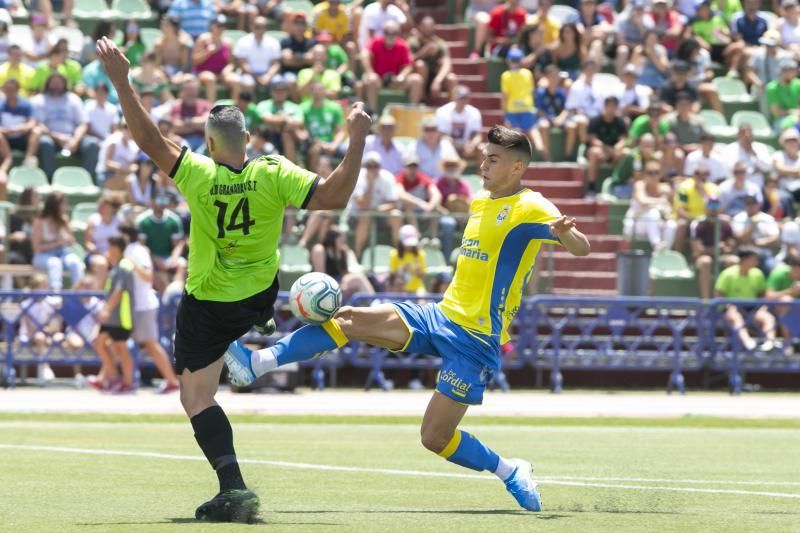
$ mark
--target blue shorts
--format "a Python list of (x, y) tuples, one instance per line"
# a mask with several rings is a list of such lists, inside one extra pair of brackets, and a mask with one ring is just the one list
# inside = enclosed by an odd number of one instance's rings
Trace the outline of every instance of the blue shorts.
[(521, 130), (526, 132), (532, 129), (538, 121), (538, 117), (535, 113), (529, 112), (507, 113), (505, 115), (505, 119), (512, 128)]
[(470, 405), (482, 404), (483, 394), (486, 386), (500, 366), (500, 349), (498, 340), (488, 335), (472, 332), (456, 324), (446, 317), (437, 304), (431, 303), (423, 305), (403, 302), (393, 304), (399, 315), (410, 331), (410, 337), (407, 345), (400, 351), (440, 356), (442, 360), (442, 365), (437, 381), (436, 391), (460, 403)]

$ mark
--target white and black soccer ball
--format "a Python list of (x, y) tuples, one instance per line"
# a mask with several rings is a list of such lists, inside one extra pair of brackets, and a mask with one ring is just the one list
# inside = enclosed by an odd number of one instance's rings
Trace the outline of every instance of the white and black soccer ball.
[(318, 325), (328, 321), (340, 307), (342, 295), (339, 285), (332, 277), (320, 272), (313, 272), (304, 275), (295, 281), (290, 290), (290, 308), (295, 317), (306, 324)]

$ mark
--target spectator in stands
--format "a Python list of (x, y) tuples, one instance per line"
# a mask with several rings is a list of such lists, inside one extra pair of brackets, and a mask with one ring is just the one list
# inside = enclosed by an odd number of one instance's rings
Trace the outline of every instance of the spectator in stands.
[(20, 87), (20, 94), (27, 96), (30, 91), (33, 78), (35, 72), (34, 68), (22, 62), (22, 50), (18, 44), (11, 44), (8, 49), (8, 60), (0, 65), (0, 85), (4, 85), (10, 79), (16, 79)]
[(452, 64), (450, 54), (446, 42), (435, 34), (435, 23), (432, 17), (426, 16), (421, 21), (408, 40), (408, 45), (412, 54), (415, 72), (420, 75), (423, 81), (423, 87), (433, 96), (437, 96), (443, 91), (449, 92), (456, 84), (456, 76), (452, 71)]
[(528, 69), (520, 67), (524, 52), (517, 48), (511, 48), (506, 56), (509, 69), (501, 74), (501, 93), (502, 103), (505, 115), (505, 123), (507, 127), (523, 132), (530, 138), (536, 151), (541, 155), (544, 151), (544, 145), (539, 131), (536, 127), (536, 122), (538, 118), (534, 104), (534, 95), (535, 85), (532, 72)]
[(421, 295), (425, 293), (425, 286), (424, 282), (426, 271), (425, 251), (419, 248), (420, 243), (418, 229), (412, 225), (405, 225), (400, 228), (397, 248), (390, 251), (389, 266), (390, 274), (399, 274), (405, 282), (403, 292)]
[(675, 236), (676, 222), (671, 218), (672, 210), (671, 205), (672, 191), (668, 184), (660, 182), (663, 176), (661, 165), (657, 160), (650, 160), (644, 165), (643, 178), (634, 182), (631, 205), (623, 220), (623, 233), (628, 240), (638, 237), (646, 237), (654, 251), (669, 249), (672, 245)]
[(445, 158), (457, 155), (457, 152), (451, 142), (439, 133), (435, 118), (431, 115), (422, 119), (422, 133), (420, 137), (414, 144), (412, 151), (416, 153), (420, 162), (420, 170), (428, 175), (436, 175), (438, 171), (440, 162)]
[(706, 213), (706, 204), (709, 198), (719, 199), (719, 191), (717, 185), (709, 181), (710, 173), (709, 168), (699, 164), (695, 169), (693, 177), (684, 179), (677, 187), (674, 199), (674, 211), (677, 221), (677, 228), (674, 249), (679, 252), (683, 252), (690, 222)]
[(197, 79), (193, 77), (185, 76), (181, 86), (179, 98), (171, 104), (170, 117), (176, 128), (176, 133), (183, 137), (193, 150), (198, 150), (204, 143), (205, 123), (212, 105), (206, 100), (199, 98), (200, 86)]
[(81, 65), (76, 61), (68, 57), (68, 48), (66, 40), (61, 39), (50, 49), (46, 60), (39, 63), (35, 69), (33, 77), (30, 83), (31, 90), (37, 92), (45, 90), (45, 83), (50, 79), (51, 75), (57, 73), (62, 75), (66, 81), (68, 90), (72, 90), (82, 81), (82, 72)]
[(766, 272), (771, 271), (775, 264), (775, 255), (774, 250), (780, 245), (780, 229), (774, 217), (761, 211), (761, 204), (756, 196), (748, 196), (745, 200), (745, 209), (732, 218), (732, 228), (739, 244), (748, 246), (758, 253), (762, 270)]
[[(469, 184), (460, 176), (465, 167), (465, 162), (456, 156), (451, 156), (440, 161), (441, 175), (435, 182), (442, 198), (442, 214), (467, 213), (470, 207), (472, 196)], [(443, 225), (441, 229), (441, 241), (442, 251), (448, 258), (453, 248), (453, 239), (456, 222), (454, 219), (452, 231)]]
[(130, 61), (131, 67), (139, 66), (142, 55), (146, 52), (146, 47), (142, 39), (140, 25), (134, 20), (130, 20), (125, 23), (124, 30), (124, 35), (120, 49), (122, 50), (128, 60)]
[(386, 23), (390, 21), (394, 22), (398, 28), (403, 28), (408, 24), (411, 18), (408, 4), (404, 2), (393, 2), (393, 0), (379, 0), (364, 7), (359, 26), (358, 45), (361, 50), (365, 49), (374, 38), (383, 36), (385, 29)]
[(578, 123), (570, 118), (571, 114), (566, 108), (566, 91), (563, 85), (565, 80), (561, 76), (558, 66), (550, 64), (544, 70), (546, 85), (537, 87), (535, 91), (535, 106), (539, 115), (537, 124), (542, 140), (544, 149), (542, 157), (545, 161), (552, 161), (550, 146), (550, 127), (562, 128), (566, 129), (565, 150), (568, 155), (574, 150)]
[(722, 153), (723, 159), (731, 167), (737, 162), (742, 162), (747, 165), (748, 173), (747, 179), (762, 188), (765, 182), (765, 173), (771, 172), (772, 168), (772, 161), (767, 147), (762, 143), (753, 141), (753, 135), (752, 126), (746, 123), (739, 126), (737, 136), (737, 140), (726, 146)]
[(795, 57), (800, 51), (800, 13), (798, 10), (798, 0), (783, 0), (781, 5), (783, 12), (783, 16), (777, 22), (775, 28), (781, 36), (781, 42), (782, 46), (792, 52)]
[(173, 201), (168, 194), (156, 192), (151, 204), (151, 208), (137, 217), (136, 224), (143, 243), (150, 249), (156, 274), (160, 279), (155, 280), (157, 287), (163, 287), (166, 273), (175, 268), (180, 261), (185, 245), (183, 226), (180, 217), (168, 208)]
[[(36, 11), (43, 16), (44, 23), (49, 27), (56, 26), (56, 20), (55, 13), (59, 12), (63, 14), (62, 24), (68, 27), (72, 27), (76, 26), (72, 13), (74, 5), (74, 0), (35, 0), (37, 1), (28, 3), (31, 9)], [(7, 3), (11, 6), (22, 4), (16, 0)]]
[(109, 190), (127, 190), (127, 185), (131, 177), (135, 176), (140, 152), (139, 148), (134, 141), (127, 124), (124, 120), (119, 125), (119, 129), (110, 135), (102, 142), (96, 174), (97, 184)]
[(674, 4), (669, 0), (653, 0), (651, 8), (651, 12), (647, 14), (653, 24), (653, 28), (657, 31), (660, 36), (660, 41), (670, 54), (674, 54), (677, 50), (680, 38), (683, 32), (683, 28), (685, 19), (675, 8)]
[[(738, 251), (739, 263), (729, 267), (721, 272), (715, 283), (715, 290), (717, 297), (724, 298), (746, 300), (760, 298), (764, 296), (766, 289), (766, 282), (764, 274), (758, 267), (759, 256), (757, 250), (744, 246)], [(764, 306), (760, 306), (752, 316), (753, 324), (747, 323), (736, 305), (727, 305), (725, 313), (725, 318), (732, 330), (738, 334), (739, 339), (746, 350), (751, 351), (757, 349), (762, 352), (770, 352), (774, 348), (775, 332), (775, 319)], [(759, 348), (747, 328), (751, 325), (759, 327), (760, 334), (767, 338)]]
[(179, 146), (188, 146), (188, 144), (184, 138), (174, 132), (175, 126), (168, 116), (165, 116), (158, 119), (157, 124), (160, 132), (167, 138)]
[(328, 155), (336, 159), (340, 159), (344, 156), (345, 148), (346, 130), (343, 126), (345, 122), (344, 113), (340, 104), (327, 98), (324, 85), (318, 81), (311, 81), (311, 99), (300, 104), (306, 127), (312, 140), (308, 153), (308, 168), (315, 172), (320, 155)]
[(684, 168), (684, 159), (686, 155), (699, 149), (703, 132), (703, 122), (701, 117), (693, 111), (692, 106), (693, 102), (689, 93), (682, 92), (677, 95), (675, 112), (669, 115), (666, 120), (669, 125), (669, 130), (677, 143), (677, 147), (673, 152), (675, 163), (675, 167), (678, 173)]
[(571, 80), (576, 80), (581, 72), (582, 67), (589, 60), (586, 48), (583, 41), (579, 30), (576, 24), (569, 22), (560, 27), (558, 41), (550, 45), (541, 56), (540, 60), (542, 64), (553, 64), (557, 66), (560, 71), (566, 72)]
[(384, 114), (378, 119), (377, 129), (377, 133), (367, 136), (364, 150), (364, 154), (375, 152), (379, 154), (382, 168), (394, 174), (396, 174), (403, 169), (403, 154), (400, 146), (398, 142), (394, 140), (394, 136), (396, 128), (396, 120), (391, 114)]
[(381, 168), (381, 162), (380, 155), (375, 152), (368, 152), (364, 158), (359, 176), (350, 201), (349, 211), (356, 217), (355, 225), (354, 248), (357, 257), (361, 257), (362, 252), (367, 242), (371, 225), (375, 219), (369, 216), (362, 216), (366, 212), (377, 211), (390, 216), (386, 219), (392, 230), (392, 238), (395, 242), (402, 218), (401, 212), (396, 208), (396, 204), (399, 199), (395, 177), (389, 172)]
[(422, 76), (413, 71), (414, 67), (411, 54), (407, 43), (399, 35), (399, 26), (394, 21), (388, 21), (384, 28), (383, 35), (372, 40), (362, 54), (362, 65), (364, 72), (363, 80), (364, 84), (365, 98), (370, 109), (375, 110), (378, 105), (378, 91), (382, 88), (389, 88), (402, 89), (407, 92), (410, 103), (415, 104), (421, 101), (424, 89)]
[(329, 0), (316, 5), (313, 13), (312, 30), (315, 35), (322, 33), (328, 33), (335, 42), (344, 42), (346, 38), (351, 36), (351, 25), (348, 10), (342, 7), (342, 0)]
[[(501, 3), (496, 0), (468, 0), (468, 8), (464, 18), (466, 22), (474, 24), (475, 31), (473, 48), (469, 54), (469, 59), (477, 59), (483, 55), (484, 47), (487, 41), (491, 17), (490, 13), (494, 9)], [(539, 3), (540, 9), (543, 2), (548, 3), (550, 0), (541, 0)], [(458, 3), (465, 0), (457, 0)], [(532, 18), (537, 15), (531, 15)]]
[(202, 34), (209, 31), (210, 26), (217, 14), (214, 3), (210, 0), (173, 0), (170, 5), (166, 15), (167, 18), (173, 18), (180, 22), (180, 29), (196, 40)]
[(787, 58), (780, 61), (779, 68), (780, 73), (777, 79), (767, 83), (765, 91), (767, 101), (775, 130), (779, 132), (785, 127), (783, 125), (787, 117), (792, 125), (797, 121), (797, 108), (800, 103), (800, 80), (797, 79), (798, 65), (794, 59)]
[(653, 100), (648, 107), (646, 115), (642, 115), (633, 120), (628, 135), (628, 145), (635, 146), (639, 141), (643, 135), (648, 134), (652, 135), (657, 147), (662, 148), (666, 137), (669, 133), (670, 125), (667, 119), (662, 117), (662, 107), (657, 101)]
[[(541, 33), (541, 41), (544, 46), (549, 46), (555, 43), (559, 40), (559, 33), (561, 25), (560, 21), (551, 15), (550, 12), (552, 5), (552, 0), (539, 0), (537, 8), (532, 14), (529, 14), (526, 20), (527, 27), (537, 27)], [(524, 48), (524, 44), (521, 46)]]
[(669, 57), (667, 49), (659, 42), (659, 33), (654, 29), (647, 29), (644, 34), (642, 43), (635, 47), (632, 54), (631, 63), (637, 67), (640, 73), (639, 78), (640, 83), (657, 91), (669, 81)]
[(221, 0), (216, 3), (216, 7), (219, 12), (236, 21), (236, 28), (245, 31), (250, 28), (252, 19), (258, 14), (258, 8), (255, 2), (243, 0)]
[(137, 163), (136, 174), (128, 177), (128, 200), (134, 207), (149, 208), (153, 194), (153, 181), (154, 167), (153, 163), (146, 154), (140, 151)]
[(307, 22), (306, 15), (301, 12), (297, 12), (291, 15), (291, 25), (287, 36), (281, 40), (281, 63), (282, 67), (281, 71), (289, 85), (291, 93), (295, 90), (297, 75), (301, 69), (310, 66), (311, 62), (311, 50), (316, 43), (312, 38), (306, 36), (307, 26)]
[(80, 154), (82, 166), (91, 173), (95, 170), (98, 156), (98, 139), (88, 134), (88, 120), (81, 101), (77, 95), (67, 91), (67, 80), (60, 74), (52, 74), (45, 85), (44, 93), (36, 96), (32, 99), (35, 115), (41, 132), (39, 154), (40, 167), (50, 178), (55, 170), (55, 159), (56, 149), (60, 148), (63, 155), (67, 156), (76, 153)]
[(71, 282), (76, 283), (83, 275), (85, 266), (82, 260), (69, 249), (76, 243), (66, 214), (67, 202), (65, 195), (60, 192), (54, 192), (49, 194), (39, 215), (33, 220), (31, 243), (34, 254), (33, 259), (33, 265), (39, 270), (48, 274), (50, 289), (59, 290), (63, 287), (63, 273), (65, 268), (69, 271)]
[(442, 197), (432, 178), (419, 170), (419, 160), (415, 152), (410, 152), (404, 156), (404, 169), (395, 176), (398, 186), (398, 193), (401, 205), (408, 223), (417, 226), (416, 214), (431, 215), (439, 215), (432, 218), (422, 218), (424, 224), (429, 227), (429, 235), (438, 241), (438, 230), (441, 225), (443, 232), (448, 234), (451, 241), (456, 221), (451, 217), (442, 214)]
[(162, 18), (160, 28), (162, 33), (156, 40), (154, 44), (154, 52), (158, 58), (158, 62), (164, 69), (170, 80), (174, 83), (180, 83), (182, 79), (182, 73), (189, 71), (191, 66), (191, 49), (193, 45), (192, 38), (185, 32), (181, 30), (181, 24), (178, 18), (166, 16)]
[(766, 179), (763, 191), (764, 201), (762, 205), (762, 210), (772, 216), (777, 220), (781, 220), (792, 217), (794, 212), (793, 197), (779, 188), (777, 179), (770, 175)]
[(632, 120), (646, 113), (651, 101), (652, 89), (639, 83), (638, 78), (638, 70), (634, 64), (630, 63), (623, 68), (622, 79), (624, 86), (622, 94), (619, 97), (619, 106), (623, 116), (630, 120)]
[(310, 66), (299, 71), (297, 78), (297, 88), (299, 93), (304, 101), (311, 99), (311, 92), (312, 82), (318, 82), (322, 84), (324, 88), (326, 97), (333, 100), (338, 99), (340, 95), (342, 87), (342, 82), (341, 77), (338, 71), (327, 67), (327, 52), (325, 46), (320, 44), (316, 44), (311, 51), (312, 62)]
[(247, 159), (255, 159), (267, 155), (279, 155), (279, 153), (274, 146), (269, 140), (272, 136), (271, 132), (267, 126), (262, 124), (257, 127), (253, 132), (251, 136), (250, 142), (247, 146), (246, 151)]
[(48, 22), (46, 17), (40, 13), (32, 13), (30, 20), (31, 38), (23, 40), (23, 53), (26, 64), (30, 66), (36, 66), (39, 62), (45, 60), (48, 56), (48, 52), (52, 49), (52, 44), (48, 28)]
[(445, 104), (437, 109), (435, 115), (438, 131), (449, 138), (460, 155), (465, 159), (473, 159), (477, 158), (482, 137), (482, 131), (483, 124), (481, 112), (474, 106), (470, 104), (470, 91), (467, 86), (459, 85), (454, 90), (455, 97), (454, 101)]
[(800, 134), (795, 128), (791, 128), (784, 131), (780, 137), (780, 143), (783, 150), (776, 151), (773, 155), (773, 166), (774, 172), (777, 176), (781, 194), (789, 197), (792, 201), (796, 202), (800, 201)]
[(140, 64), (131, 70), (131, 83), (141, 98), (145, 91), (150, 91), (156, 98), (159, 103), (163, 104), (175, 99), (170, 89), (169, 77), (159, 64), (157, 55), (153, 52), (146, 52), (140, 56)]
[[(98, 334), (92, 344), (102, 363), (100, 371), (95, 379), (89, 382), (95, 382), (101, 391), (117, 394), (136, 394), (136, 387), (133, 381), (133, 360), (127, 345), (133, 326), (131, 318), (133, 311), (130, 301), (134, 294), (134, 280), (131, 262), (123, 260), (123, 254), (127, 243), (123, 236), (115, 236), (110, 239), (106, 257), (111, 268), (105, 304), (98, 314), (98, 321), (101, 326)], [(121, 381), (116, 366), (115, 356), (119, 361), (122, 371)], [(109, 350), (109, 344), (114, 348)]]
[[(703, 49), (699, 41), (693, 38), (682, 40), (675, 56), (675, 65), (681, 65), (685, 63), (689, 67), (687, 78), (687, 85), (698, 94), (707, 101), (709, 107), (721, 113), (723, 109), (716, 86), (711, 81), (714, 76), (709, 52)], [(672, 74), (673, 85), (679, 86), (680, 71)], [(675, 94), (670, 93), (668, 98), (674, 98)], [(698, 101), (695, 109), (699, 110), (700, 106)], [(675, 103), (669, 102), (674, 108)], [(733, 76), (735, 72), (729, 74)]]
[(106, 91), (108, 101), (112, 104), (117, 105), (119, 101), (116, 90), (103, 69), (101, 62), (96, 59), (83, 68), (82, 75), (82, 79), (79, 86), (81, 94), (87, 98), (96, 98), (95, 91), (102, 84)]
[(19, 82), (13, 78), (8, 78), (3, 85), (2, 89), (6, 99), (0, 104), (0, 197), (5, 198), (6, 194), (5, 185), (7, 181), (7, 174), (12, 162), (12, 150), (18, 150), (25, 153), (23, 164), (27, 166), (36, 166), (38, 162), (35, 155), (38, 151), (40, 131), (37, 127), (32, 104), (29, 100), (19, 95)]
[(745, 47), (742, 41), (733, 42), (730, 33), (730, 28), (722, 16), (712, 11), (712, 0), (699, 0), (697, 4), (697, 18), (690, 24), (696, 39), (702, 48), (709, 52), (711, 61), (724, 64), (732, 78), (738, 75), (738, 69)]
[(272, 79), (279, 72), (281, 64), (281, 44), (273, 37), (266, 34), (267, 21), (265, 17), (260, 16), (255, 18), (252, 32), (238, 40), (234, 49), (234, 56), (238, 60), (242, 86), (250, 91), (263, 87), (269, 87)]
[(278, 150), (282, 154), (291, 161), (297, 161), (297, 145), (308, 140), (308, 133), (305, 127), (303, 112), (299, 105), (288, 99), (289, 93), (289, 83), (282, 74), (277, 74), (271, 78), (271, 98), (258, 104), (257, 110), (263, 124), (267, 126), (271, 132), (270, 141)]
[(691, 221), (690, 229), (691, 257), (697, 273), (698, 288), (701, 298), (705, 300), (711, 298), (712, 292), (712, 274), (714, 262), (717, 259), (724, 268), (738, 262), (738, 258), (734, 255), (737, 244), (731, 225), (726, 219), (720, 216), (720, 201), (713, 197), (709, 197), (706, 207), (706, 215)]
[(598, 10), (598, 3), (594, 0), (581, 0), (578, 7), (578, 14), (577, 23), (584, 42), (587, 49), (588, 56), (598, 63), (605, 60), (604, 49), (606, 42), (613, 32), (613, 26), (607, 22)]
[(96, 51), (96, 43), (104, 37), (114, 40), (116, 36), (117, 29), (114, 20), (101, 19), (96, 22), (92, 30), (91, 35), (83, 35), (83, 45), (78, 60), (81, 65), (86, 65), (95, 60), (97, 56)]
[(761, 0), (742, 0), (743, 12), (738, 13), (733, 19), (731, 23), (732, 34), (743, 41), (747, 47), (755, 47), (759, 45), (759, 40), (768, 29), (768, 23), (766, 19), (759, 14), (761, 4)]
[(663, 109), (668, 112), (673, 110), (677, 103), (677, 97), (678, 93), (688, 93), (694, 102), (694, 111), (700, 111), (699, 92), (689, 84), (688, 78), (690, 70), (690, 64), (683, 60), (674, 60), (670, 66), (670, 81), (663, 85), (659, 92), (659, 96)]
[(602, 164), (614, 165), (621, 160), (625, 153), (627, 126), (625, 122), (619, 115), (619, 102), (617, 96), (609, 96), (605, 98), (603, 112), (589, 121), (587, 132), (587, 147), (586, 156), (588, 161), (587, 176), (589, 191), (593, 193), (598, 193), (596, 182), (599, 170)]
[(641, 180), (644, 168), (649, 161), (660, 162), (662, 155), (656, 148), (655, 140), (653, 134), (645, 133), (641, 138), (637, 146), (629, 150), (615, 167), (608, 179), (610, 183), (610, 190), (613, 196), (623, 199), (631, 198), (633, 190), (633, 184), (637, 181)]
[(715, 149), (715, 137), (707, 132), (703, 132), (700, 136), (700, 148), (688, 154), (685, 159), (683, 171), (683, 175), (693, 175), (695, 170), (698, 165), (702, 164), (708, 168), (710, 172), (710, 180), (714, 183), (719, 183), (728, 178), (728, 165), (724, 160), (721, 153)]
[(87, 100), (83, 103), (84, 109), (88, 123), (88, 134), (98, 139), (106, 139), (111, 133), (120, 120), (119, 108), (109, 101), (109, 92), (108, 85), (104, 84), (99, 84), (94, 91), (94, 98)]
[(527, 12), (519, 6), (521, 0), (506, 0), (504, 3), (491, 10), (488, 26), (489, 31), (488, 40), (489, 50), (491, 55), (505, 58), (511, 47), (517, 40), (519, 34), (526, 22)]
[(322, 272), (334, 278), (339, 284), (342, 290), (344, 300), (347, 301), (353, 294), (358, 293), (374, 294), (374, 290), (367, 277), (360, 269), (357, 259), (347, 244), (346, 237), (346, 231), (334, 226), (329, 229), (320, 243), (315, 244), (312, 248), (310, 258), (312, 267), (315, 272)]
[[(785, 262), (775, 267), (767, 279), (766, 298), (790, 303), (800, 299), (800, 256), (794, 255), (786, 258)], [(776, 340), (776, 346), (783, 346), (783, 352), (785, 356), (791, 356), (795, 354), (795, 348), (792, 344), (793, 335), (787, 319), (783, 318), (781, 328), (784, 339), (783, 344)], [(776, 315), (784, 318), (789, 309), (782, 306), (775, 309)]]
[(8, 263), (13, 264), (30, 265), (33, 261), (32, 234), (34, 223), (38, 213), (40, 196), (35, 187), (29, 186), (23, 190), (18, 199), (14, 210), (9, 216), (9, 229), (7, 237)]
[(355, 74), (352, 72), (356, 69), (359, 58), (358, 52), (353, 41), (347, 41), (342, 45), (333, 41), (333, 39), (330, 34), (324, 32), (316, 35), (316, 42), (324, 46), (326, 50), (326, 58), (325, 62), (327, 67), (338, 72), (342, 80), (342, 85), (348, 87), (354, 87), (356, 83)]
[[(18, 341), (24, 345), (29, 345), (36, 357), (44, 357), (48, 347), (52, 345), (54, 341), (63, 339), (61, 332), (64, 324), (58, 309), (60, 304), (57, 297), (51, 295), (42, 297), (30, 297), (23, 300), (19, 303), (20, 308), (25, 311), (20, 315)], [(37, 368), (37, 381), (40, 386), (55, 379), (54, 373), (48, 363), (38, 363)], [(40, 274), (32, 276), (30, 283), (30, 289), (36, 291), (46, 291), (48, 287), (47, 277)]]
[(233, 63), (232, 51), (233, 47), (230, 40), (223, 35), (227, 20), (225, 15), (219, 14), (211, 22), (209, 31), (200, 35), (196, 40), (192, 52), (193, 71), (203, 86), (206, 99), (210, 102), (215, 102), (217, 98), (217, 85), (225, 85), (230, 89), (231, 99), (237, 100), (241, 85)]
[(652, 27), (652, 20), (645, 16), (645, 0), (634, 0), (628, 3), (616, 19), (616, 38), (615, 43), (616, 47), (615, 70), (619, 77), (623, 77), (627, 64), (631, 60), (634, 48), (643, 44), (646, 31)]
[(780, 64), (783, 59), (791, 58), (791, 53), (779, 46), (780, 34), (773, 29), (763, 34), (758, 41), (760, 46), (747, 49), (748, 58), (742, 79), (746, 84), (755, 86), (760, 100), (764, 95), (764, 90), (767, 84), (778, 79), (780, 72)]
[[(604, 105), (603, 99), (599, 84), (595, 80), (594, 76), (597, 70), (597, 66), (592, 60), (588, 60), (583, 64), (581, 76), (570, 86), (565, 105), (566, 110), (570, 113), (568, 120), (575, 124), (575, 129), (580, 144), (586, 144), (586, 132), (589, 120), (600, 114)], [(573, 155), (574, 146), (570, 144), (568, 135), (565, 150), (565, 156), (569, 158)]]
[(743, 162), (737, 162), (734, 166), (732, 173), (732, 177), (725, 180), (719, 186), (719, 198), (721, 205), (722, 212), (730, 217), (734, 217), (746, 209), (746, 199), (750, 197), (755, 198), (758, 205), (763, 204), (763, 197), (762, 190), (759, 186), (752, 182), (747, 180), (747, 164)]
[(113, 200), (111, 196), (107, 195), (103, 195), (98, 199), (97, 206), (97, 212), (91, 214), (87, 220), (86, 229), (84, 236), (84, 247), (88, 255), (99, 254), (104, 256), (107, 252), (110, 238), (118, 234), (121, 223), (121, 219), (119, 215), (120, 204)]

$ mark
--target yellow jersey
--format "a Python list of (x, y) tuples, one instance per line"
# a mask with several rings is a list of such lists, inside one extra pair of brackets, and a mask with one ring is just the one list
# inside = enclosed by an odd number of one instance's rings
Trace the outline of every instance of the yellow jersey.
[(507, 329), (518, 310), (524, 289), (530, 278), (537, 253), (543, 243), (561, 244), (550, 232), (550, 224), (561, 216), (557, 208), (539, 193), (525, 189), (513, 195), (492, 199), (487, 191), (478, 195), (471, 205), (471, 214), (465, 229), (454, 277), (440, 304), (440, 308), (447, 318), (466, 329), (487, 335), (497, 336), (501, 345), (509, 341)]
[(348, 15), (343, 7), (341, 6), (337, 15), (331, 15), (329, 11), (329, 5), (327, 1), (315, 6), (313, 28), (315, 33), (326, 31), (331, 34), (334, 41), (339, 42), (350, 32), (350, 21)]
[(411, 293), (424, 293), (425, 288), (424, 279), (417, 274), (418, 270), (425, 272), (426, 268), (425, 255), (424, 250), (419, 249), (417, 255), (407, 252), (401, 258), (397, 249), (393, 249), (390, 253), (389, 266), (391, 273), (402, 272), (405, 278), (405, 291)]
[(505, 98), (505, 112), (512, 113), (532, 112), (535, 111), (533, 95), (535, 88), (534, 78), (532, 72), (528, 69), (520, 68), (516, 70), (508, 70), (502, 73), (501, 78), (501, 90)]
[(675, 211), (675, 215), (677, 215), (677, 206), (685, 207), (692, 219), (705, 215), (706, 209), (706, 199), (712, 196), (717, 197), (719, 193), (718, 186), (711, 182), (706, 182), (704, 188), (704, 194), (700, 194), (697, 190), (694, 178), (686, 178), (678, 185), (674, 201)]

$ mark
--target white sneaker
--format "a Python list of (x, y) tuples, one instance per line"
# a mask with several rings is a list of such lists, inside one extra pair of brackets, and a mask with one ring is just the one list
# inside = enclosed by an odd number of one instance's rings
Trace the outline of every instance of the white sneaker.
[(769, 339), (766, 339), (759, 347), (759, 351), (766, 353), (770, 353), (771, 352), (775, 349), (775, 345), (773, 341)]
[(749, 341), (743, 342), (744, 347), (747, 351), (751, 351), (751, 352), (755, 350), (757, 346), (757, 343), (752, 339), (747, 340)]
[(37, 368), (37, 381), (42, 384), (53, 381), (55, 377), (54, 373), (51, 367), (46, 363), (40, 363)]
[(408, 386), (410, 390), (421, 390), (425, 388), (420, 380), (415, 378), (415, 379), (410, 380)]
[(31, 156), (26, 158), (25, 158), (23, 162), (23, 166), (31, 168), (37, 168), (39, 164), (38, 158), (35, 156)]

